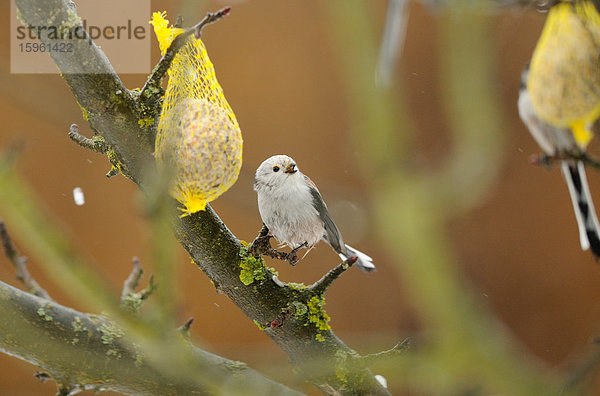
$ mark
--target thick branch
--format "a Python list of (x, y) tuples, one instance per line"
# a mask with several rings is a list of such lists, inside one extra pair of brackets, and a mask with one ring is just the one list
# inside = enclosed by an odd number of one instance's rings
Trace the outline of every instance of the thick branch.
[[(218, 218), (208, 205), (206, 211), (175, 219), (174, 226), (176, 236), (197, 264), (219, 288), (226, 295), (255, 323), (264, 324), (270, 323), (281, 315), (281, 311), (297, 300), (306, 301), (315, 294), (308, 289), (300, 290), (276, 283), (269, 277), (246, 286), (239, 280), (241, 244)], [(389, 394), (364, 365), (352, 366), (344, 382), (336, 374), (340, 355), (357, 355), (354, 351), (347, 346), (330, 330), (320, 330), (303, 317), (293, 317), (280, 327), (269, 327), (264, 330), (288, 355), (292, 364), (325, 393), (348, 392), (359, 394)]]
[(284, 386), (275, 383), (239, 362), (229, 360), (190, 346), (195, 364), (205, 367), (212, 380), (222, 383), (199, 388), (194, 382), (165, 376), (155, 368), (146, 364), (136, 347), (127, 340), (127, 336), (111, 321), (103, 317), (82, 313), (24, 292), (0, 282), (0, 344), (2, 351), (21, 358), (48, 371), (58, 383), (68, 387), (75, 386), (98, 390), (111, 390), (127, 394), (143, 395), (192, 394), (207, 394), (216, 385), (221, 389), (246, 389), (253, 394), (300, 394)]
[[(113, 148), (117, 157), (126, 169), (126, 175), (142, 186), (145, 184), (143, 178), (147, 174), (143, 171), (152, 165), (153, 161), (151, 154), (154, 146), (154, 135), (138, 123), (139, 111), (134, 96), (122, 83), (104, 54), (93, 41), (75, 39), (66, 41), (73, 46), (73, 52), (67, 53), (49, 52), (78, 103), (85, 111), (92, 129), (99, 132), (109, 146)], [(79, 26), (80, 31), (84, 31), (81, 21), (67, 0), (14, 0), (24, 22), (33, 26), (54, 26), (73, 30)], [(47, 44), (57, 42), (48, 38), (51, 29), (42, 30), (41, 41)], [(85, 70), (88, 74), (73, 73), (71, 72)]]

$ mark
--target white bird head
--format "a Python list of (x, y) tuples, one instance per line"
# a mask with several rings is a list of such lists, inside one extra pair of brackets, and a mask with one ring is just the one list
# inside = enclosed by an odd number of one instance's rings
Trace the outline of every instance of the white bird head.
[(284, 155), (275, 155), (265, 160), (257, 169), (254, 182), (254, 190), (257, 191), (264, 189), (271, 189), (282, 185), (293, 179), (302, 180), (297, 176), (301, 175), (295, 162), (291, 157)]

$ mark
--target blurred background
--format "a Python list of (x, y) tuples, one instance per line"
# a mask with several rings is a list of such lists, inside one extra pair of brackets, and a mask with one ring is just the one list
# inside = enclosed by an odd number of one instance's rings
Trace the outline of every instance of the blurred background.
[[(345, 71), (349, 59), (356, 58), (357, 65), (377, 55), (378, 47), (363, 52), (365, 36), (379, 46), (387, 9), (386, 1), (363, 1), (364, 17), (372, 31), (365, 32), (358, 26), (341, 26), (346, 16), (323, 0), (152, 1), (152, 10), (166, 10), (171, 21), (180, 13), (189, 25), (201, 19), (205, 12), (232, 5), (231, 15), (203, 31), (203, 39), (226, 96), (239, 121), (244, 137), (244, 164), (237, 184), (212, 205), (235, 236), (250, 242), (262, 226), (252, 185), (255, 168), (273, 154), (289, 154), (319, 187), (347, 243), (373, 256), (379, 271), (368, 275), (352, 268), (326, 294), (326, 308), (336, 335), (361, 354), (381, 351), (410, 336), (418, 340), (427, 320), (417, 296), (429, 293), (412, 280), (419, 255), (402, 253), (411, 231), (398, 224), (397, 233), (382, 240), (379, 223), (384, 207), (376, 193), (385, 190), (386, 182), (371, 173), (379, 170), (362, 142), (369, 139), (369, 130), (356, 131), (357, 107), (364, 98), (348, 80), (352, 74)], [(575, 363), (600, 332), (600, 267), (588, 252), (582, 252), (567, 189), (559, 170), (532, 166), (529, 158), (540, 151), (518, 118), (516, 103), (521, 69), (528, 62), (544, 21), (544, 14), (532, 7), (485, 13), (477, 22), (492, 45), (485, 48), (491, 65), (489, 82), (497, 116), (488, 118), (492, 138), (471, 142), (482, 154), (470, 166), (487, 170), (479, 182), (461, 191), (465, 203), (441, 220), (452, 275), (461, 289), (467, 290), (477, 309), (489, 310), (517, 346), (518, 355), (545, 371), (557, 373)], [(17, 168), (100, 273), (115, 287), (115, 300), (131, 268), (131, 256), (139, 256), (147, 274), (151, 272), (148, 225), (140, 205), (140, 195), (135, 185), (121, 176), (105, 178), (109, 165), (105, 157), (79, 148), (67, 138), (70, 123), (79, 123), (81, 134), (92, 134), (69, 90), (59, 75), (10, 75), (9, 36), (0, 37), (0, 80), (1, 150), (15, 143), (24, 145)], [(462, 26), (468, 11), (434, 9), (412, 2), (404, 47), (392, 74), (391, 107), (402, 122), (385, 131), (399, 146), (393, 167), (405, 163), (424, 174), (439, 172), (458, 139), (452, 128), (453, 108), (447, 86), (449, 25)], [(277, 380), (316, 395), (318, 391), (294, 378), (284, 353), (212, 285), (181, 249), (178, 310), (181, 323), (191, 316), (196, 318), (191, 334), (201, 347), (231, 359), (241, 360)], [(38, 368), (0, 353), (0, 393), (10, 395), (54, 394), (54, 383), (40, 384), (32, 375)], [(338, 262), (337, 256), (325, 245), (319, 245), (293, 269), (286, 263), (270, 261), (284, 281), (313, 283)], [(31, 261), (28, 269), (58, 302), (84, 311), (88, 308), (69, 296)], [(20, 287), (10, 263), (0, 255), (0, 280)], [(392, 392), (406, 391), (404, 373), (384, 372)], [(599, 173), (588, 171), (592, 195), (600, 202)], [(142, 87), (145, 75), (121, 75), (126, 87)], [(464, 87), (453, 94), (469, 97), (473, 76), (465, 69)], [(76, 206), (71, 191), (81, 186), (86, 198), (85, 206)], [(5, 26), (8, 22), (9, 2), (1, 2), (0, 13)], [(152, 62), (159, 60), (159, 50), (152, 36)], [(375, 81), (373, 70), (361, 70), (367, 81)], [(401, 195), (409, 186), (397, 184)]]

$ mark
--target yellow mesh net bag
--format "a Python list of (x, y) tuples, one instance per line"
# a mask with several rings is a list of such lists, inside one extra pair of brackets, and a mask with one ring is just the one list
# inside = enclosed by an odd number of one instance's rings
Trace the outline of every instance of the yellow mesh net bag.
[[(186, 207), (182, 209), (184, 216), (205, 209), (207, 203), (213, 201), (232, 186), (238, 177), (242, 162), (242, 135), (235, 116), (224, 96), (223, 91), (216, 78), (214, 67), (201, 40), (191, 35), (175, 57), (168, 71), (169, 78), (159, 122), (155, 146), (155, 156), (159, 169), (172, 172), (173, 178), (169, 193)], [(182, 33), (184, 29), (169, 27), (165, 13), (154, 12), (152, 22), (163, 56), (176, 36)]]
[(594, 135), (588, 127), (600, 117), (600, 15), (592, 1), (565, 1), (553, 6), (548, 13), (544, 28), (532, 56), (527, 86), (535, 112), (543, 121), (559, 128), (568, 128), (572, 130), (576, 141), (582, 148), (586, 147)]

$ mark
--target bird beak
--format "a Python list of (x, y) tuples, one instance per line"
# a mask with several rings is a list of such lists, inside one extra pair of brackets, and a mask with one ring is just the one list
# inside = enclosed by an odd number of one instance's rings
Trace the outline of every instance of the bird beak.
[(297, 172), (296, 165), (297, 164), (293, 163), (289, 165), (288, 165), (285, 170), (284, 172), (290, 174), (296, 173)]

